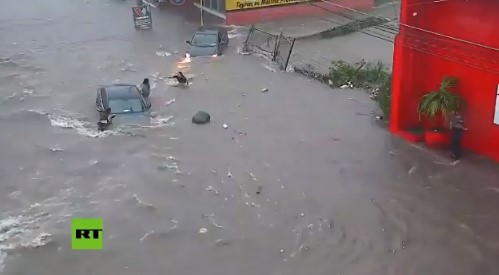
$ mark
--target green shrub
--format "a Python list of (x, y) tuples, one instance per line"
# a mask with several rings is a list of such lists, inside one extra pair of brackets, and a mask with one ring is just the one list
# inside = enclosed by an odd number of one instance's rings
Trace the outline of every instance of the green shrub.
[(343, 61), (333, 61), (331, 65), (330, 70), (329, 77), (333, 84), (334, 85), (338, 87), (345, 84), (350, 81), (354, 77), (356, 69), (357, 69), (354, 65), (347, 63)]
[(376, 98), (380, 108), (382, 111), (386, 119), (389, 119), (390, 115), (391, 100), (392, 90), (392, 78), (390, 75), (385, 81), (384, 85), (379, 89), (378, 93), (377, 98)]
[(392, 89), (391, 85), (392, 81), (391, 74), (388, 67), (381, 62), (366, 62), (363, 60), (359, 62), (352, 64), (340, 60), (340, 61), (332, 61), (327, 81), (331, 83), (333, 87), (340, 87), (344, 85), (365, 90), (370, 93), (371, 98), (377, 101), (386, 118), (390, 117), (391, 95)]

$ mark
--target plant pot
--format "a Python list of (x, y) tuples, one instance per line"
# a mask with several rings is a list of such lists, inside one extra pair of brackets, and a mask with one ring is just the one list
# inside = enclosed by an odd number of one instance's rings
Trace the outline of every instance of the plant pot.
[(399, 135), (408, 141), (416, 143), (417, 142), (423, 142), (425, 138), (425, 132), (424, 128), (420, 127), (413, 127), (411, 128), (407, 128), (409, 129), (400, 132)]
[(427, 146), (435, 148), (445, 148), (449, 146), (451, 138), (451, 132), (445, 129), (429, 129), (425, 131), (424, 136), (425, 141), (427, 145)]
[(409, 131), (413, 137), (414, 142), (423, 142), (425, 139), (425, 131), (423, 128), (419, 127), (416, 127), (409, 129)]

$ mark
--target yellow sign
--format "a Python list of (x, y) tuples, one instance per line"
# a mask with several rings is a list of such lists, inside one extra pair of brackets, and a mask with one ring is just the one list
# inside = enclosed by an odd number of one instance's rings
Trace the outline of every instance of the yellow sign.
[(226, 11), (230, 11), (245, 10), (259, 8), (275, 6), (287, 5), (292, 4), (303, 2), (307, 2), (309, 1), (299, 0), (225, 0), (226, 2)]

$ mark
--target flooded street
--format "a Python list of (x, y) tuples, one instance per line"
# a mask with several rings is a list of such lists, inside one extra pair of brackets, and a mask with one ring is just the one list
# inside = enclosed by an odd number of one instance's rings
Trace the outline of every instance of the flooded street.
[[(131, 8), (136, 1), (106, 0), (46, 0), (5, 0), (0, 5), (0, 256), (0, 275), (86, 275), (95, 274), (118, 275), (194, 274), (285, 275), (498, 275), (499, 271), (499, 172), (497, 165), (473, 156), (453, 166), (442, 157), (410, 145), (389, 134), (371, 115), (377, 108), (365, 93), (352, 90), (335, 90), (292, 73), (274, 72), (265, 59), (237, 53), (244, 37), (244, 30), (230, 30), (231, 42), (224, 56), (185, 63), (180, 62), (197, 23), (172, 10), (153, 10), (154, 30), (137, 32), (133, 26)], [(97, 87), (117, 82), (139, 84), (145, 76), (151, 79), (153, 116), (149, 125), (123, 125), (112, 131), (98, 132), (96, 126), (95, 96)], [(99, 217), (104, 219), (104, 251), (71, 251), (71, 221), (72, 217)], [(192, 78), (189, 88), (177, 87), (164, 78), (180, 69)], [(211, 113), (211, 124), (193, 125), (190, 119), (199, 109)]]

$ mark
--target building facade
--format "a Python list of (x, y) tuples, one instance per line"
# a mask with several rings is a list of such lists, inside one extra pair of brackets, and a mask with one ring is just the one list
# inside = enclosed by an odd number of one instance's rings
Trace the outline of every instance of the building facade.
[(499, 21), (499, 0), (448, 0), (444, 1), (416, 0), (402, 0), (400, 20), (401, 22), (400, 31), (395, 41), (394, 53), (392, 103), (390, 123), (390, 131), (408, 139), (411, 134), (407, 130), (421, 124), (416, 108), (422, 95), (437, 88), (444, 76), (458, 77), (459, 81), (456, 91), (465, 101), (463, 116), (469, 131), (465, 132), (463, 140), (464, 147), (499, 161), (499, 29), (495, 23)]
[(321, 15), (333, 11), (340, 11), (346, 8), (350, 8), (358, 10), (368, 10), (373, 8), (374, 4), (374, 0), (345, 0), (323, 1), (284, 0), (226, 0), (226, 16), (227, 24), (241, 25), (257, 23), (257, 22), (280, 19), (291, 18), (297, 16), (306, 16)]
[(194, 6), (201, 8), (206, 12), (224, 19), (228, 25), (247, 25), (264, 21), (291, 18), (297, 16), (306, 16), (321, 15), (333, 11), (343, 11), (348, 8), (365, 11), (373, 8), (375, 0), (345, 0), (323, 1), (311, 0), (313, 1), (295, 0), (201, 0), (198, 2), (194, 2)]

